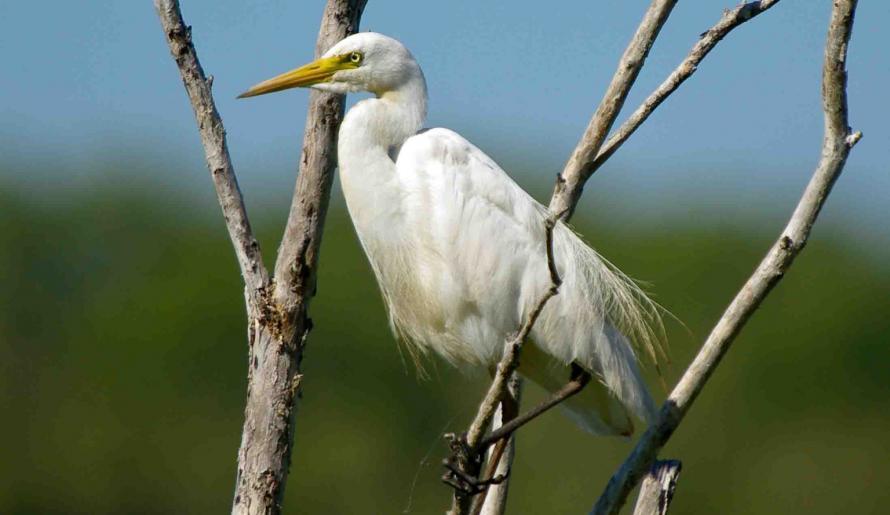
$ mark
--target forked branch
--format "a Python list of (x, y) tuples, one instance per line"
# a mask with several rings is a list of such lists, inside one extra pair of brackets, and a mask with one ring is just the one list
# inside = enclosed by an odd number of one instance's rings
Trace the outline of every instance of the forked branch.
[(678, 67), (663, 81), (609, 138), (589, 165), (589, 176), (596, 172), (661, 104), (689, 78), (697, 71), (699, 65), (717, 44), (734, 29), (777, 4), (781, 0), (760, 0), (739, 5), (724, 12), (719, 21), (711, 28), (702, 34), (701, 37)]
[(584, 184), (593, 172), (591, 165), (622, 107), (628, 94), (645, 62), (646, 58), (660, 31), (678, 0), (653, 0), (620, 60), (616, 70), (606, 92), (582, 137), (557, 180), (549, 206), (552, 213), (563, 213), (565, 219), (571, 218), (583, 190)]
[(694, 401), (744, 325), (775, 285), (779, 282), (806, 244), (813, 225), (833, 185), (841, 173), (851, 150), (861, 137), (861, 132), (851, 132), (848, 122), (845, 64), (857, 0), (834, 0), (826, 42), (823, 66), (822, 99), (825, 127), (820, 161), (786, 227), (760, 264), (733, 300), (713, 329), (699, 352), (663, 405), (656, 421), (643, 435), (627, 459), (611, 479), (591, 513), (601, 515), (618, 513), (626, 498), (681, 422)]
[[(246, 285), (249, 350), (248, 389), (232, 512), (240, 514), (278, 514), (280, 510), (289, 470), (295, 418), (302, 385), (301, 362), (306, 339), (311, 328), (307, 306), (314, 295), (318, 255), (335, 162), (336, 133), (343, 114), (343, 97), (318, 93), (311, 95), (300, 171), (285, 232), (276, 264), (274, 287), (264, 267), (257, 242), (253, 236), (225, 143), (225, 131), (213, 102), (209, 80), (204, 76), (191, 40), (190, 30), (183, 21), (177, 0), (154, 0), (172, 54), (179, 68), (196, 116), (207, 160)], [(329, 0), (325, 8), (316, 49), (318, 55), (341, 39), (356, 31), (366, 0)]]

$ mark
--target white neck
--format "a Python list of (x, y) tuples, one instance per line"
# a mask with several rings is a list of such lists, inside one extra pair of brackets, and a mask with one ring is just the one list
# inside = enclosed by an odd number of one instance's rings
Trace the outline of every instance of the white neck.
[(421, 128), (426, 116), (427, 93), (424, 78), (418, 67), (417, 74), (397, 89), (385, 92), (376, 97), (359, 102), (347, 113), (339, 130), (338, 149), (338, 160), (341, 184), (350, 214), (359, 236), (369, 255), (373, 253), (374, 241), (383, 236), (374, 234), (374, 228), (396, 229), (402, 219), (400, 209), (402, 203), (399, 186), (395, 176), (395, 163), (401, 144)]
[[(399, 146), (409, 137), (415, 134), (421, 127), (426, 118), (427, 100), (426, 84), (418, 69), (418, 75), (407, 81), (398, 89), (384, 92), (373, 98), (360, 101), (346, 114), (339, 132), (339, 144), (362, 145), (362, 150), (366, 150), (370, 147), (379, 146), (386, 148), (393, 146)], [(353, 154), (341, 152), (338, 157), (349, 159)], [(345, 164), (341, 160), (340, 167)]]

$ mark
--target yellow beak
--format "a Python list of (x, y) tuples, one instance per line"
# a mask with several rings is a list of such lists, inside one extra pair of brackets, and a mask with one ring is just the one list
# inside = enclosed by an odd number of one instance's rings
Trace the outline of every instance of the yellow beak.
[(352, 62), (348, 55), (334, 56), (320, 59), (257, 84), (238, 96), (238, 98), (246, 98), (298, 87), (306, 87), (331, 80), (332, 76), (338, 71), (355, 68), (359, 65)]

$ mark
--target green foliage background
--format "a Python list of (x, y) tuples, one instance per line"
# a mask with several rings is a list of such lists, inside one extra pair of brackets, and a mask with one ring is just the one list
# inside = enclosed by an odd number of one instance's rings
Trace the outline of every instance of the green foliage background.
[[(166, 183), (102, 180), (109, 185), (72, 192), (0, 185), (0, 409), (0, 513), (223, 513), (229, 509), (245, 391), (246, 343), (240, 277), (212, 197), (177, 193)], [(749, 324), (664, 454), (685, 461), (674, 513), (880, 513), (890, 500), (890, 409), (888, 292), (890, 276), (887, 252), (832, 227), (820, 227), (798, 263)], [(305, 363), (305, 397), (298, 414), (295, 448), (286, 504), (286, 513), (443, 513), (450, 493), (438, 480), (445, 448), (440, 434), (465, 427), (483, 391), (485, 375), (463, 375), (438, 362), (430, 363), (431, 379), (421, 380), (401, 358), (389, 331), (375, 284), (342, 207), (335, 204), (325, 232), (318, 296), (311, 309), (315, 325)], [(651, 281), (658, 300), (687, 325), (668, 324), (673, 358), (666, 382), (673, 385), (723, 309), (778, 232), (781, 223), (685, 217), (627, 226), (603, 212), (577, 220), (579, 230), (603, 253), (631, 275)], [(511, 513), (583, 513), (589, 508), (633, 441), (591, 438), (555, 412), (522, 431), (511, 491)], [(273, 257), (287, 205), (255, 214), (267, 259)], [(534, 402), (542, 393), (529, 387), (524, 403)]]

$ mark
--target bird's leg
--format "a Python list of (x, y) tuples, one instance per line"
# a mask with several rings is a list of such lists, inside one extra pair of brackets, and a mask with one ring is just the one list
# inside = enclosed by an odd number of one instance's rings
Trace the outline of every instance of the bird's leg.
[(494, 443), (506, 438), (519, 428), (565, 400), (581, 391), (587, 385), (591, 378), (590, 373), (574, 363), (572, 363), (571, 379), (558, 391), (554, 393), (551, 397), (525, 413), (509, 421), (482, 439), (475, 450), (478, 452), (485, 449)]
[[(449, 433), (444, 436), (448, 440), (451, 452), (449, 457), (442, 461), (447, 470), (443, 476), (442, 481), (464, 494), (472, 497), (487, 490), (489, 486), (499, 484), (504, 481), (509, 474), (495, 475), (496, 469), (506, 447), (507, 439), (501, 441), (492, 449), (484, 473), (480, 476), (484, 451), (476, 451), (468, 445), (466, 434), (460, 435)], [(501, 402), (502, 418), (506, 423), (518, 414), (518, 400), (507, 392)], [(485, 502), (483, 496), (480, 502)]]
[[(508, 400), (503, 400), (501, 406), (504, 411), (504, 424), (483, 438), (475, 448), (469, 448), (465, 439), (451, 435), (452, 456), (443, 462), (448, 471), (443, 477), (443, 481), (466, 495), (473, 497), (488, 490), (489, 486), (502, 483), (509, 476), (509, 471), (502, 475), (494, 475), (511, 434), (519, 428), (583, 389), (591, 379), (590, 373), (573, 363), (570, 381), (542, 403), (520, 416), (516, 416), (519, 407)], [(482, 467), (481, 457), (487, 448), (494, 444), (482, 477), (487, 479), (481, 479), (461, 469), (459, 463), (469, 463), (477, 470)], [(481, 494), (474, 502), (470, 513), (477, 515), (480, 511), (486, 496)]]
[[(464, 435), (447, 434), (446, 438), (450, 440), (451, 456), (442, 462), (448, 471), (442, 476), (442, 481), (468, 496), (474, 496), (486, 490), (489, 485), (502, 483), (508, 475), (492, 476), (510, 435), (524, 425), (565, 400), (581, 391), (590, 382), (591, 374), (573, 362), (570, 380), (549, 398), (530, 410), (506, 422), (500, 427), (484, 437), (475, 448), (469, 448)], [(492, 453), (486, 472), (487, 479), (478, 479), (478, 472), (482, 465), (482, 454), (493, 444), (497, 444)]]

